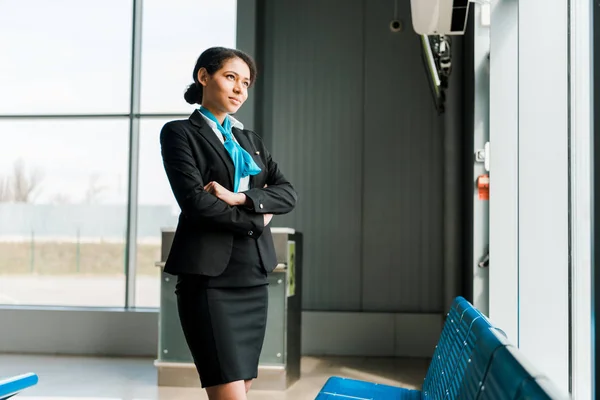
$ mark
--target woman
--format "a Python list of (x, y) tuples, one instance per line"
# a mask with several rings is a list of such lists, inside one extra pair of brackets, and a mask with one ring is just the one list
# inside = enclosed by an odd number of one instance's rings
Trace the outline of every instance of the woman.
[(193, 72), (194, 81), (185, 94), (186, 102), (201, 105), (187, 120), (171, 121), (163, 127), (160, 138), (163, 162), (172, 190), (181, 209), (178, 225), (164, 272), (179, 276), (176, 291), (180, 321), (203, 386), (212, 400), (244, 399), (258, 370), (258, 362), (264, 339), (267, 313), (267, 275), (277, 264), (273, 241), (269, 225), (273, 215), (288, 213), (295, 207), (297, 197), (294, 189), (281, 172), (257, 134), (244, 128), (241, 123), (229, 115), (238, 111), (248, 96), (248, 90), (256, 78), (256, 68), (252, 59), (241, 51), (219, 47), (208, 49), (200, 55)]

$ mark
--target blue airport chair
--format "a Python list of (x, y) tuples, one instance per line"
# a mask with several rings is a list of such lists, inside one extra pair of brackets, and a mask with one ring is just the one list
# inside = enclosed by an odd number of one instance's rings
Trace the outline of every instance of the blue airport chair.
[(378, 384), (339, 377), (332, 377), (326, 382), (316, 400), (347, 398), (352, 399), (385, 400), (390, 399), (442, 399), (448, 391), (453, 379), (462, 379), (466, 367), (459, 367), (459, 359), (472, 351), (464, 349), (469, 346), (474, 346), (475, 339), (468, 339), (474, 322), (481, 319), (488, 327), (487, 320), (483, 320), (481, 314), (463, 298), (457, 297), (454, 302), (448, 314), (423, 386), (423, 391), (414, 390)]
[(426, 387), (433, 382), (438, 381), (444, 364), (451, 353), (451, 346), (456, 341), (452, 339), (461, 332), (459, 327), (462, 317), (460, 310), (464, 307), (462, 303), (467, 302), (464, 298), (459, 296), (454, 301), (447, 315), (442, 332), (437, 344), (424, 381), (424, 387)]
[(315, 400), (340, 400), (344, 399), (351, 400), (387, 400), (391, 399), (398, 400), (421, 400), (421, 393), (420, 391), (356, 380), (347, 378), (337, 377), (330, 377)]
[(494, 352), (489, 369), (484, 379), (480, 392), (479, 399), (484, 400), (510, 400), (515, 399), (520, 389), (528, 380), (544, 376), (530, 364), (515, 346), (509, 345), (500, 347)]
[(0, 380), (0, 400), (5, 400), (38, 383), (38, 376), (33, 373), (30, 373), (21, 375), (2, 380)]
[(561, 393), (555, 385), (546, 377), (539, 377), (539, 378), (527, 380), (521, 387), (515, 399), (518, 400), (535, 400), (542, 399), (565, 400), (569, 399), (565, 395)]
[(465, 352), (470, 353), (469, 347), (472, 349), (475, 345), (475, 339), (473, 338), (472, 329), (475, 321), (482, 319), (480, 314), (473, 306), (462, 304), (458, 305), (464, 307), (456, 331), (451, 337), (450, 344), (446, 349), (442, 356), (442, 362), (437, 366), (430, 365), (429, 370), (433, 370), (431, 376), (434, 379), (426, 379), (423, 385), (423, 395), (425, 399), (445, 399), (455, 380), (458, 380), (458, 386), (464, 374), (464, 369), (459, 369), (460, 359)]
[(331, 377), (323, 387), (316, 400), (334, 400), (343, 399), (366, 400), (434, 400), (465, 399), (494, 400), (565, 399), (549, 380), (534, 369), (519, 350), (511, 344), (502, 330), (494, 326), (486, 316), (461, 297), (457, 297), (449, 310), (442, 332), (427, 372), (422, 391), (408, 389), (339, 377)]
[[(483, 381), (491, 363), (493, 355), (498, 348), (506, 346), (510, 344), (503, 332), (496, 328), (489, 325), (487, 319), (480, 318), (476, 320), (473, 326), (472, 333), (476, 338), (476, 342), (471, 354), (465, 354), (466, 358), (466, 368), (462, 379), (459, 383), (459, 388), (453, 387), (451, 393), (455, 396), (449, 398), (461, 398), (459, 399), (475, 398), (483, 385)], [(462, 361), (464, 364), (465, 360), (463, 357)], [(458, 393), (454, 392), (458, 389)]]

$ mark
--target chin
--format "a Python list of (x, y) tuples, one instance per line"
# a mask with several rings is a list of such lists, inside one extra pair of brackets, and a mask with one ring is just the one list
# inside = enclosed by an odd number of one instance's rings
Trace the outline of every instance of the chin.
[(241, 105), (237, 107), (228, 107), (227, 112), (229, 114), (235, 114), (241, 107)]

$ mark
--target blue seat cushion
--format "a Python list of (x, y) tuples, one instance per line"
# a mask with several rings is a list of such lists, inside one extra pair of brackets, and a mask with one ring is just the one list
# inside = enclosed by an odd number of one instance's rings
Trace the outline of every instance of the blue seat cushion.
[(422, 396), (421, 391), (368, 382), (335, 376), (329, 378), (316, 399), (317, 400), (323, 400), (327, 399), (336, 400), (348, 399), (357, 400), (421, 400)]

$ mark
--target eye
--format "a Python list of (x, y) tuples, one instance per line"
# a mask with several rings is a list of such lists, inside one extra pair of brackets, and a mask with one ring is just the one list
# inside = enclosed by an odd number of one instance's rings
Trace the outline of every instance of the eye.
[(250, 86), (249, 82), (245, 81), (244, 83), (243, 81), (243, 84), (246, 88)]
[(235, 76), (233, 74), (229, 74), (225, 76), (229, 79), (234, 80), (235, 80)]

